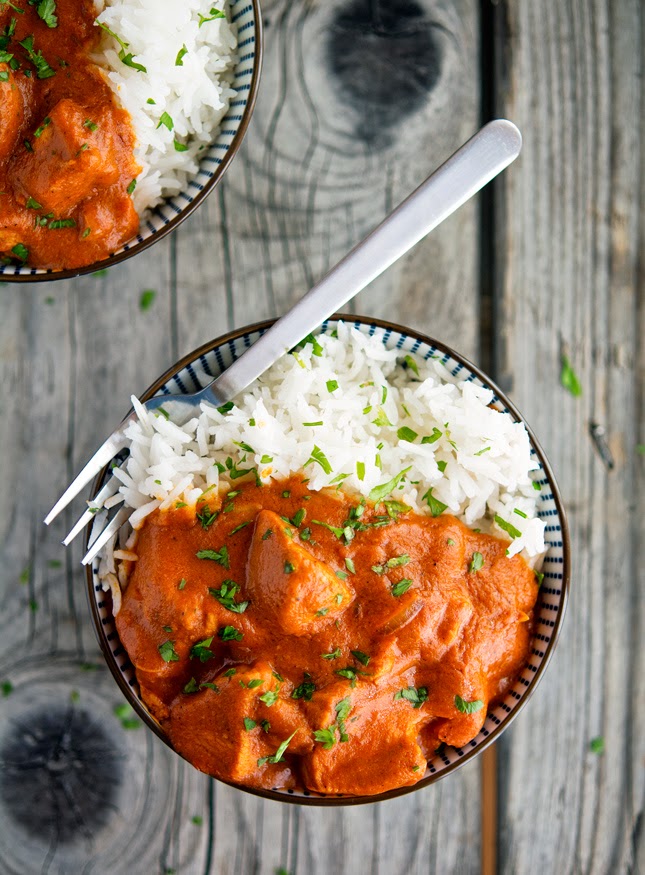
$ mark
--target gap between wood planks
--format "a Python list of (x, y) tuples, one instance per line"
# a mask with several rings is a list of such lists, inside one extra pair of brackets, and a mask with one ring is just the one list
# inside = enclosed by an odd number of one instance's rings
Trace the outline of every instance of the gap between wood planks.
[[(498, 281), (499, 262), (496, 257), (496, 222), (499, 218), (499, 204), (496, 196), (500, 179), (483, 189), (479, 201), (479, 354), (481, 368), (497, 383), (495, 342), (496, 330), (495, 289), (500, 287)], [(496, 743), (485, 748), (480, 761), (481, 793), (481, 875), (496, 875), (498, 851), (498, 795), (497, 752)], [(480, 0), (480, 120), (482, 125), (500, 115), (496, 99), (497, 91), (495, 82), (498, 71), (495, 47), (495, 7), (490, 0)]]

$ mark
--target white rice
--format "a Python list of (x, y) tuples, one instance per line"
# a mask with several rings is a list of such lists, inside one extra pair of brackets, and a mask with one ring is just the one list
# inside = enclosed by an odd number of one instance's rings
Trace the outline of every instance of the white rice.
[[(143, 168), (133, 194), (135, 208), (141, 214), (164, 198), (185, 190), (188, 178), (196, 173), (202, 152), (213, 142), (222, 119), (236, 93), (231, 87), (233, 69), (236, 64), (237, 33), (231, 22), (228, 0), (94, 0), (99, 22), (128, 44), (125, 52), (114, 37), (103, 31), (95, 62), (103, 70), (121, 105), (129, 112), (137, 139), (135, 158)], [(120, 52), (145, 69), (145, 73), (127, 65), (119, 56)], [(212, 10), (224, 12), (228, 17), (204, 21), (200, 27), (200, 17), (212, 19)], [(172, 130), (161, 120), (171, 118)], [(187, 147), (186, 151), (178, 151), (176, 144)]]
[(130, 520), (135, 530), (152, 510), (173, 506), (179, 500), (192, 506), (209, 489), (227, 490), (241, 479), (231, 479), (227, 465), (256, 470), (263, 484), (304, 470), (314, 491), (342, 482), (342, 488), (369, 498), (370, 492), (405, 470), (405, 476), (390, 497), (403, 502), (419, 513), (430, 513), (428, 493), (467, 525), (504, 537), (514, 534), (508, 555), (523, 552), (528, 559), (544, 553), (544, 524), (537, 516), (537, 493), (530, 474), (539, 467), (531, 458), (529, 437), (524, 424), (490, 407), (493, 392), (453, 377), (440, 361), (413, 357), (418, 374), (405, 361), (405, 353), (384, 348), (379, 331), (372, 338), (343, 323), (338, 323), (337, 336), (319, 335), (316, 350), (310, 342), (294, 354), (286, 354), (236, 400), (232, 409), (223, 412), (203, 404), (200, 413), (180, 428), (160, 414), (150, 415), (132, 398), (139, 417), (127, 427), (131, 455), (113, 474), (121, 481), (119, 495), (134, 511)]

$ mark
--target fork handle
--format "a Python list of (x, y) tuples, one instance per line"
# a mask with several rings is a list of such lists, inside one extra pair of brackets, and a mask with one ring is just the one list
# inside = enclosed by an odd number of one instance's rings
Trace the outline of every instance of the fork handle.
[(510, 164), (520, 153), (522, 139), (518, 128), (509, 120), (499, 119), (488, 123), (432, 174), (375, 229), (332, 269), (324, 277), (237, 360), (232, 364), (201, 393), (204, 399), (218, 405), (231, 400), (257, 378), (281, 356), (314, 330), (333, 313), (338, 310)]

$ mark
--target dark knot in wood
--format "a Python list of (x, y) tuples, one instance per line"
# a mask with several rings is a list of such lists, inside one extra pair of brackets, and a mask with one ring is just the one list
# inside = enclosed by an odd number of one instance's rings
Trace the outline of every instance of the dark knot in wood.
[(90, 840), (107, 822), (115, 807), (116, 796), (122, 779), (122, 756), (101, 725), (86, 711), (76, 706), (60, 707), (45, 710), (35, 710), (13, 723), (0, 751), (0, 801), (7, 815), (31, 836), (46, 844), (64, 844), (84, 839)]
[(416, 0), (353, 0), (348, 4), (340, 4), (328, 36), (328, 55), (330, 68), (336, 80), (341, 99), (357, 114), (356, 135), (378, 148), (389, 144), (397, 126), (426, 103), (441, 76), (442, 50), (437, 33), (444, 28), (432, 21)]

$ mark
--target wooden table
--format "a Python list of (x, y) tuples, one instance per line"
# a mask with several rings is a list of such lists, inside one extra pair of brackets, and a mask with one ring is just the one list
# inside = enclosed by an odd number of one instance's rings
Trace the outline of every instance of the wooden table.
[[(0, 510), (2, 612), (0, 621), (0, 873), (118, 875), (292, 873), (307, 875), (416, 875), (420, 873), (635, 873), (644, 871), (645, 678), (642, 520), (643, 426), (643, 221), (642, 73), (644, 10), (639, 0), (501, 0), (493, 4), (471, 0), (265, 0), (265, 69), (255, 116), (240, 154), (215, 193), (174, 236), (107, 274), (67, 282), (0, 288), (0, 471), (4, 497)], [(544, 444), (566, 501), (574, 554), (570, 605), (559, 647), (539, 690), (495, 749), (434, 786), (388, 803), (328, 811), (266, 802), (212, 781), (183, 762), (143, 727), (127, 729), (114, 712), (122, 697), (101, 661), (88, 615), (78, 543), (66, 551), (59, 544), (81, 503), (46, 531), (40, 520), (75, 472), (127, 410), (130, 392), (140, 392), (179, 356), (230, 328), (281, 313), (488, 117), (511, 117), (524, 132), (524, 153), (495, 187), (453, 217), (351, 304), (351, 312), (394, 319), (441, 339), (481, 365), (511, 395)], [(576, 398), (559, 385), (563, 353), (581, 378), (582, 394)], [(141, 293), (155, 290), (152, 307), (140, 309)], [(605, 753), (591, 752), (590, 740), (603, 736)], [(593, 441), (591, 423), (604, 428), (604, 440)]]

